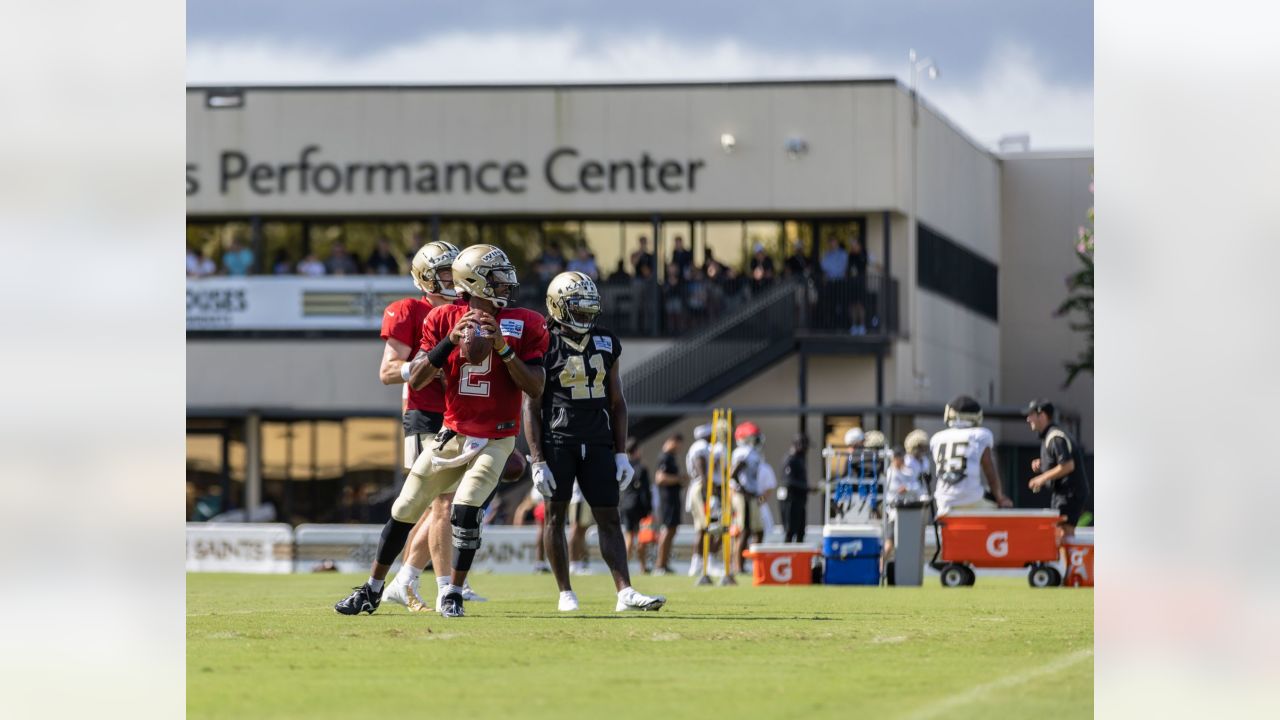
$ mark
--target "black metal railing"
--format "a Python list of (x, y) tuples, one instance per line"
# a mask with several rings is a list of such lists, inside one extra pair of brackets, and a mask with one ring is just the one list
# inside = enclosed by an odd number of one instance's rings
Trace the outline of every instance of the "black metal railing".
[(757, 372), (762, 364), (770, 363), (793, 348), (798, 319), (797, 298), (802, 294), (802, 285), (791, 281), (780, 281), (715, 322), (693, 333), (624, 375), (625, 390), (629, 402), (639, 404), (656, 404), (705, 399), (716, 394), (719, 386), (732, 385)]

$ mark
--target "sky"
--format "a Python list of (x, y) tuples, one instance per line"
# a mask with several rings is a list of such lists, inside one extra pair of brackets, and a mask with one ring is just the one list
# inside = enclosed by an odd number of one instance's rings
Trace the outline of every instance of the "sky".
[(191, 84), (457, 84), (782, 79), (892, 76), (907, 82), (909, 48), (934, 61), (941, 72), (937, 79), (921, 78), (920, 95), (980, 143), (993, 148), (1005, 134), (1029, 133), (1032, 150), (1090, 148), (1093, 143), (1093, 4), (1082, 0), (884, 0), (796, 0), (765, 2), (714, 0), (647, 0), (643, 3), (600, 0), (271, 0), (187, 0), (187, 82)]

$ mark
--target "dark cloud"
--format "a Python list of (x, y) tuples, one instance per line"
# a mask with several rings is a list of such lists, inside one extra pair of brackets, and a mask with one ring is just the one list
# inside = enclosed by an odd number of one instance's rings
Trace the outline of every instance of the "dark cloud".
[(653, 33), (693, 45), (729, 39), (772, 52), (863, 54), (905, 66), (907, 48), (913, 47), (936, 58), (948, 77), (959, 83), (975, 79), (994, 50), (1007, 42), (1029, 48), (1049, 81), (1074, 85), (1093, 85), (1093, 3), (1076, 0), (887, 0), (878, 3), (832, 0), (799, 0), (752, 3), (739, 0), (650, 0), (628, 3), (581, 0), (519, 0), (463, 2), (456, 0), (187, 0), (188, 41), (265, 40), (285, 45), (322, 46), (344, 55), (360, 56), (393, 45), (456, 31), (479, 33), (575, 30), (591, 44), (625, 43), (628, 36)]

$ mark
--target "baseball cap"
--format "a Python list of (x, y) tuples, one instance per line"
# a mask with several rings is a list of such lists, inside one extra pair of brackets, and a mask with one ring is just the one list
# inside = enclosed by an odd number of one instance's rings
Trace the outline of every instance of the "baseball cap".
[(1024, 415), (1030, 415), (1039, 412), (1045, 412), (1050, 418), (1054, 418), (1055, 409), (1053, 403), (1046, 399), (1033, 399), (1027, 406)]

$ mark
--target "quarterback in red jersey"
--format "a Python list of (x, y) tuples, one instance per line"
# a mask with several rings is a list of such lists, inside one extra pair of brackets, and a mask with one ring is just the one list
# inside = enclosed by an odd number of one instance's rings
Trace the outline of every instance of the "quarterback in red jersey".
[[(503, 251), (491, 245), (476, 245), (461, 251), (451, 266), (455, 287), (467, 303), (434, 307), (424, 322), (420, 350), (406, 371), (411, 388), (424, 388), (439, 375), (445, 382), (444, 430), (420, 453), (392, 509), (392, 517), (384, 527), (369, 581), (334, 607), (341, 614), (371, 613), (378, 607), (383, 579), (422, 511), (441, 493), (457, 491), (451, 512), (454, 551), (451, 583), (439, 605), (443, 617), (463, 616), (463, 585), (480, 542), (481, 507), (496, 486), (518, 433), (522, 393), (540, 389), (545, 379), (541, 361), (549, 343), (545, 318), (532, 310), (506, 307), (518, 284), (514, 268)], [(488, 352), (469, 362), (461, 352), (488, 345)]]
[[(411, 468), (422, 448), (442, 427), (445, 406), (443, 382), (431, 382), (418, 391), (408, 386), (409, 360), (420, 351), (423, 322), (432, 308), (458, 301), (453, 286), (451, 265), (460, 250), (449, 242), (435, 241), (424, 245), (414, 256), (410, 271), (414, 284), (423, 294), (421, 298), (405, 298), (388, 305), (382, 317), (381, 338), (386, 341), (378, 375), (383, 384), (404, 384), (404, 469)], [(412, 611), (430, 611), (432, 606), (423, 601), (419, 591), (420, 577), (429, 559), (435, 571), (438, 589), (447, 586), (451, 573), (450, 527), (448, 521), (453, 494), (442, 494), (417, 522), (408, 538), (406, 555), (401, 570), (383, 592), (383, 599), (405, 606)], [(484, 601), (467, 587), (464, 594), (467, 600)]]

